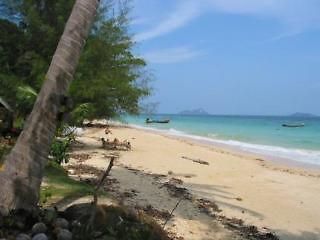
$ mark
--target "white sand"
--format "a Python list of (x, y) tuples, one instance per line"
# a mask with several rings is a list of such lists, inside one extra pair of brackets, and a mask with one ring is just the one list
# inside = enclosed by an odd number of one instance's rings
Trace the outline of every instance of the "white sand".
[[(121, 191), (129, 191), (135, 189), (138, 195), (131, 199), (140, 205), (150, 204), (158, 209), (171, 210), (176, 203), (176, 199), (171, 199), (166, 190), (161, 188), (148, 176), (132, 173), (122, 166), (126, 166), (141, 170), (147, 173), (160, 174), (167, 174), (172, 172), (171, 176), (183, 180), (183, 186), (187, 188), (197, 197), (202, 197), (215, 201), (222, 210), (221, 214), (230, 217), (242, 218), (246, 224), (252, 224), (259, 227), (266, 227), (276, 232), (281, 239), (297, 239), (320, 240), (320, 172), (280, 166), (268, 161), (260, 160), (256, 157), (233, 152), (225, 149), (205, 146), (152, 133), (141, 130), (130, 128), (117, 127), (112, 129), (111, 140), (115, 137), (121, 140), (129, 140), (133, 147), (132, 151), (122, 152), (116, 166), (112, 171), (112, 176), (120, 182), (119, 187)], [(236, 239), (235, 235), (223, 228), (223, 226), (199, 211), (191, 202), (183, 201), (176, 211), (174, 219), (168, 224), (168, 228), (187, 239)], [(106, 168), (107, 160), (102, 155), (107, 151), (100, 148), (99, 137), (106, 137), (103, 129), (89, 129), (78, 139), (90, 146), (79, 151), (88, 153), (93, 156), (85, 163), (101, 168)], [(182, 156), (207, 161), (210, 165), (204, 165), (182, 158)]]

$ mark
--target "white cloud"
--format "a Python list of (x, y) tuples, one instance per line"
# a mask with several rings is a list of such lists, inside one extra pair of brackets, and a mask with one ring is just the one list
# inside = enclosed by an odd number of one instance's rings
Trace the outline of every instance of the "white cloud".
[(146, 25), (144, 24), (148, 23), (148, 19), (144, 18), (133, 18), (132, 20), (131, 18), (130, 25)]
[(163, 20), (157, 25), (151, 29), (144, 32), (138, 34), (134, 37), (135, 41), (142, 41), (151, 39), (159, 36), (164, 35), (184, 26), (199, 15), (201, 12), (198, 3), (195, 1), (186, 1), (182, 3), (184, 4), (180, 4), (174, 12), (170, 14), (167, 18)]
[(171, 48), (157, 50), (146, 53), (143, 57), (148, 61), (154, 63), (162, 63), (160, 64), (174, 63), (181, 62), (193, 59), (200, 56), (201, 55), (203, 55), (203, 51), (195, 50), (189, 47), (185, 46), (181, 47)]
[(284, 33), (278, 35), (282, 37), (275, 37), (275, 39), (292, 36), (313, 28), (320, 28), (320, 0), (185, 0), (183, 1), (175, 1), (177, 5), (174, 11), (166, 18), (162, 20), (152, 28), (143, 32), (139, 33), (135, 36), (135, 41), (142, 41), (152, 39), (167, 34), (187, 25), (190, 22), (202, 14), (218, 12), (228, 14), (232, 14), (245, 15), (274, 20), (280, 24), (283, 28)]
[(218, 11), (231, 14), (238, 14), (249, 15), (258, 17), (267, 18), (278, 21), (285, 29), (285, 33), (280, 35), (287, 36), (291, 36), (312, 28), (316, 28), (320, 27), (320, 17), (319, 13), (320, 9), (320, 1), (316, 0), (247, 0), (203, 0), (210, 4), (214, 11)]

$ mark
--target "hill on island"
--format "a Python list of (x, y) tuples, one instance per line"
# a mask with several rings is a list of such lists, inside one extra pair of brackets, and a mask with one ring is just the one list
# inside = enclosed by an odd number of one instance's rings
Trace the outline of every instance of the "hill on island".
[(312, 114), (308, 113), (304, 113), (296, 112), (298, 113), (291, 114), (290, 117), (302, 117), (306, 118), (311, 117), (317, 117), (319, 116)]
[(203, 109), (199, 108), (200, 109), (186, 110), (182, 111), (178, 114), (183, 115), (208, 115), (210, 114)]

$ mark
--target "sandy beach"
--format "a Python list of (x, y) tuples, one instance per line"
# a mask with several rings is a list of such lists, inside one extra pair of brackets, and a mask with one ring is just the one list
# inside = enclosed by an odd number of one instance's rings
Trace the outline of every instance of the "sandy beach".
[[(319, 208), (320, 196), (320, 171), (281, 165), (263, 158), (224, 149), (220, 147), (208, 146), (182, 139), (177, 139), (159, 134), (129, 127), (111, 127), (112, 134), (105, 136), (104, 129), (94, 128), (88, 128), (77, 140), (84, 145), (73, 150), (72, 154), (89, 154), (90, 158), (81, 164), (95, 167), (99, 169), (106, 169), (108, 162), (105, 155), (112, 153), (101, 148), (100, 137), (131, 141), (132, 151), (118, 151), (119, 157), (111, 173), (114, 185), (113, 190), (115, 197), (120, 198), (123, 204), (145, 208), (150, 206), (160, 211), (171, 211), (177, 203), (178, 198), (173, 197), (170, 193), (170, 188), (164, 188), (165, 184), (171, 181), (176, 181), (176, 185), (185, 190), (191, 195), (193, 200), (184, 199), (180, 202), (171, 219), (166, 225), (166, 229), (185, 239), (246, 239), (228, 228), (223, 222), (224, 218), (230, 219), (235, 218), (243, 220), (244, 224), (256, 226), (260, 229), (275, 232), (280, 239), (293, 239), (320, 240), (320, 212)], [(219, 210), (214, 209), (212, 216), (199, 208), (199, 202), (204, 199), (216, 204)], [(71, 157), (69, 165), (79, 164), (77, 159)], [(165, 221), (160, 216), (158, 221)]]

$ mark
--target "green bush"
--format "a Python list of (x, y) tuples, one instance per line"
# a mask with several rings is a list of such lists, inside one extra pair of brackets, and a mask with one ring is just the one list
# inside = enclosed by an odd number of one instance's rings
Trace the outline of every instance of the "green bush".
[(51, 146), (50, 152), (50, 156), (51, 156), (53, 161), (57, 162), (58, 164), (67, 163), (69, 159), (69, 156), (67, 152), (71, 143), (73, 139), (74, 138), (55, 138)]

